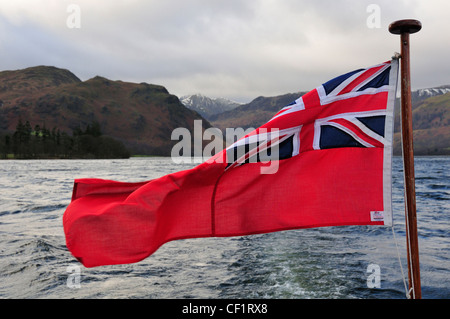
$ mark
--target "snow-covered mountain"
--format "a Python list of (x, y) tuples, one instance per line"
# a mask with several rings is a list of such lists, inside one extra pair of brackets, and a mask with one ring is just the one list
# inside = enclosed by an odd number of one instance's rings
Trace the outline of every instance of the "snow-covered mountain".
[(438, 87), (421, 89), (415, 90), (411, 92), (413, 101), (420, 101), (426, 99), (430, 97), (436, 96), (448, 93), (450, 92), (450, 85), (443, 85), (445, 86), (440, 86)]
[[(187, 95), (180, 98), (181, 103), (188, 108), (197, 112), (204, 118), (208, 120), (215, 120), (215, 115), (223, 113), (234, 109), (245, 104), (240, 103), (223, 98), (214, 98), (206, 96), (202, 94), (194, 94), (192, 95)], [(426, 99), (431, 97), (450, 93), (450, 85), (445, 85), (437, 87), (420, 89), (412, 91), (412, 101), (414, 105)]]
[(236, 102), (223, 98), (213, 98), (205, 96), (201, 94), (190, 95), (184, 96), (180, 98), (181, 103), (188, 108), (197, 112), (203, 117), (208, 120), (213, 115), (225, 112), (233, 109), (241, 105), (241, 103)]

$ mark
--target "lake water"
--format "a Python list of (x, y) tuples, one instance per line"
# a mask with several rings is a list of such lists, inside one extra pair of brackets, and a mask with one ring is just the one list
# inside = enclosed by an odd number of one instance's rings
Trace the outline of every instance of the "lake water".
[[(126, 160), (64, 160), (0, 161), (0, 298), (178, 298), (195, 298), (235, 299), (244, 298), (299, 299), (382, 298), (405, 299), (405, 288), (399, 259), (407, 277), (402, 166), (401, 159), (396, 157), (394, 161), (394, 236), (392, 228), (357, 226), (296, 230), (244, 237), (189, 239), (167, 243), (151, 256), (137, 264), (85, 268), (74, 259), (66, 247), (61, 218), (70, 201), (74, 178), (94, 177), (124, 181), (144, 181), (189, 168), (196, 164), (173, 164), (170, 158), (133, 158)], [(423, 298), (450, 299), (450, 157), (417, 157), (415, 160), (419, 242)], [(373, 273), (367, 271), (370, 264), (379, 266), (380, 288), (368, 286), (368, 279)]]

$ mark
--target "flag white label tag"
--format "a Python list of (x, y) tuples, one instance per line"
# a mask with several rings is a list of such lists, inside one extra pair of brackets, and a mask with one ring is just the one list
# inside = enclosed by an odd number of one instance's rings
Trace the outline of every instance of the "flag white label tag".
[(371, 217), (371, 221), (374, 222), (384, 221), (384, 212), (382, 211), (371, 211), (370, 213)]

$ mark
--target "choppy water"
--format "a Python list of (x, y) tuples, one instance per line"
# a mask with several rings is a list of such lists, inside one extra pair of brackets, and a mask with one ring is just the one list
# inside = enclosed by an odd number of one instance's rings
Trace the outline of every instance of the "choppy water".
[[(74, 178), (93, 177), (125, 181), (138, 181), (147, 180), (194, 166), (173, 164), (169, 158), (134, 158), (127, 160), (56, 160), (0, 161), (0, 298), (289, 298), (369, 298), (405, 298), (405, 289), (393, 234), (391, 228), (358, 226), (297, 230), (244, 237), (193, 239), (176, 241), (165, 244), (153, 255), (138, 264), (110, 266), (87, 269), (80, 265), (66, 249), (61, 217), (70, 200)], [(420, 254), (423, 298), (450, 299), (450, 157), (417, 157), (416, 162), (416, 184)], [(406, 262), (402, 167), (400, 158), (394, 158), (394, 229), (405, 276)], [(381, 288), (369, 288), (367, 282), (369, 275), (367, 268), (371, 263), (380, 266)]]

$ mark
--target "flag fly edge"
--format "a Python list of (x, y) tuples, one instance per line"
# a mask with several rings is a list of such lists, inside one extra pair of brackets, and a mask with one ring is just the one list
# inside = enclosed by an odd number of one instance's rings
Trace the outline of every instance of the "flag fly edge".
[(386, 118), (386, 130), (385, 128), (387, 142), (384, 149), (384, 169), (383, 173), (384, 211), (384, 226), (392, 226), (393, 222), (392, 201), (392, 169), (393, 147), (394, 121), (395, 102), (397, 89), (399, 64), (397, 58), (393, 58), (391, 62), (391, 70), (390, 74), (388, 96)]

